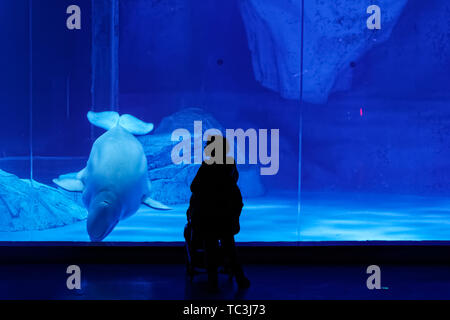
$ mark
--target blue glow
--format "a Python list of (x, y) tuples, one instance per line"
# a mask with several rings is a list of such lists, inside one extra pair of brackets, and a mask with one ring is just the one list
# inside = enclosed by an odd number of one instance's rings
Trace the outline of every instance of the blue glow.
[(202, 121), (203, 129), (279, 129), (279, 170), (276, 175), (260, 175), (262, 164), (238, 166), (244, 204), (238, 241), (429, 240), (450, 240), (449, 201), (450, 197), (450, 37), (450, 2), (443, 0), (377, 0), (381, 13), (380, 29), (368, 30), (366, 23), (369, 0), (332, 2), (308, 0), (171, 1), (98, 1), (93, 8), (90, 0), (77, 1), (82, 13), (81, 30), (67, 30), (65, 10), (71, 1), (52, 0), (52, 6), (39, 6), (31, 1), (1, 1), (0, 6), (0, 33), (2, 39), (0, 86), (0, 241), (89, 241), (86, 229), (86, 213), (79, 194), (58, 190), (51, 180), (64, 174), (77, 172), (85, 166), (93, 143), (104, 131), (90, 125), (86, 118), (87, 112), (112, 110), (156, 124), (152, 133), (138, 137), (148, 159), (148, 174), (152, 184), (151, 197), (174, 208), (163, 212), (143, 207), (133, 216), (119, 223), (105, 241), (181, 241), (190, 194), (189, 187), (199, 165), (176, 165), (171, 162), (171, 132), (184, 127), (192, 134), (194, 121)]

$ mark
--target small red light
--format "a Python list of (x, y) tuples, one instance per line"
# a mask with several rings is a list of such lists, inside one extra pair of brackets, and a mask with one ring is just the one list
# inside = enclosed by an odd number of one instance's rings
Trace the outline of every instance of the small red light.
[(363, 114), (363, 110), (364, 109), (360, 108), (360, 115), (362, 118)]

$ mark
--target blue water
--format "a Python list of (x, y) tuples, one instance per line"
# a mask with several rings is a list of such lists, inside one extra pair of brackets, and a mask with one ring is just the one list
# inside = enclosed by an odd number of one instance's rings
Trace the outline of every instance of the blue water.
[[(445, 239), (450, 231), (450, 199), (439, 197), (421, 197), (408, 195), (364, 194), (334, 193), (305, 193), (301, 209), (300, 230), (297, 234), (297, 203), (295, 194), (281, 193), (281, 194), (260, 198), (256, 198), (246, 201), (241, 217), (241, 232), (236, 236), (237, 241), (244, 242), (289, 241), (350, 241), (371, 240), (412, 241)], [(174, 205), (172, 211), (162, 212), (142, 206), (136, 215), (120, 223), (104, 241), (119, 242), (184, 241), (183, 230), (186, 220), (187, 204)], [(89, 241), (86, 229), (86, 222), (82, 221), (68, 226), (39, 231), (15, 232), (0, 232), (0, 241)]]

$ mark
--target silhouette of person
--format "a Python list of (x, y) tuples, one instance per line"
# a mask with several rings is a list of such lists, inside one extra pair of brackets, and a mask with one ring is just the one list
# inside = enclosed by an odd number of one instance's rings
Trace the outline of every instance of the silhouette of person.
[(245, 275), (237, 257), (234, 236), (240, 231), (239, 218), (243, 205), (241, 193), (237, 183), (239, 175), (234, 159), (228, 156), (229, 145), (225, 138), (219, 135), (209, 137), (205, 150), (206, 157), (199, 169), (191, 185), (192, 194), (188, 211), (194, 232), (198, 232), (204, 240), (208, 275), (208, 282), (210, 289), (214, 291), (218, 289), (218, 276), (217, 271), (220, 259), (219, 250), (219, 241), (224, 255), (229, 261), (232, 274), (235, 278), (239, 288), (246, 288), (250, 287), (250, 282)]

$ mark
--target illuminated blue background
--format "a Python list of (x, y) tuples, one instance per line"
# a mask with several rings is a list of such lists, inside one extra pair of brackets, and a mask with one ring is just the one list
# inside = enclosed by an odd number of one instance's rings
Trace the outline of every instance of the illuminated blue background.
[[(280, 170), (276, 176), (254, 176), (258, 168), (243, 166), (241, 183), (245, 204), (239, 241), (380, 240), (448, 240), (450, 236), (448, 197), (450, 193), (449, 147), (450, 125), (450, 5), (445, 0), (427, 1), (412, 0), (334, 1), (327, 4), (313, 0), (305, 0), (302, 14), (302, 1), (212, 1), (169, 0), (165, 1), (128, 0), (119, 2), (117, 31), (117, 90), (113, 92), (117, 102), (100, 104), (95, 99), (101, 94), (92, 83), (94, 74), (101, 82), (102, 68), (91, 59), (111, 44), (93, 40), (94, 30), (101, 30), (101, 23), (93, 17), (91, 1), (21, 0), (0, 2), (0, 31), (3, 40), (0, 55), (0, 168), (25, 179), (30, 178), (53, 187), (51, 179), (63, 173), (77, 171), (83, 167), (93, 141), (102, 131), (91, 128), (86, 119), (87, 110), (116, 110), (155, 123), (155, 135), (165, 133), (179, 125), (191, 125), (173, 114), (192, 114), (192, 107), (203, 109), (205, 118), (226, 128), (280, 129)], [(171, 202), (175, 209), (170, 212), (157, 212), (144, 208), (134, 216), (118, 225), (106, 241), (181, 241), (187, 203), (188, 181), (181, 183), (179, 171), (164, 165), (164, 174), (175, 177), (161, 185), (160, 200)], [(84, 220), (44, 230), (7, 231), (7, 226), (0, 230), (0, 240), (88, 241)], [(71, 31), (65, 28), (67, 5), (76, 4), (82, 8), (82, 30)], [(376, 3), (381, 7), (382, 30), (368, 30), (366, 7)], [(303, 86), (302, 101), (296, 91), (296, 83)], [(157, 128), (165, 121), (165, 131)], [(15, 200), (3, 195), (6, 202)], [(157, 174), (150, 170), (151, 179)]]

